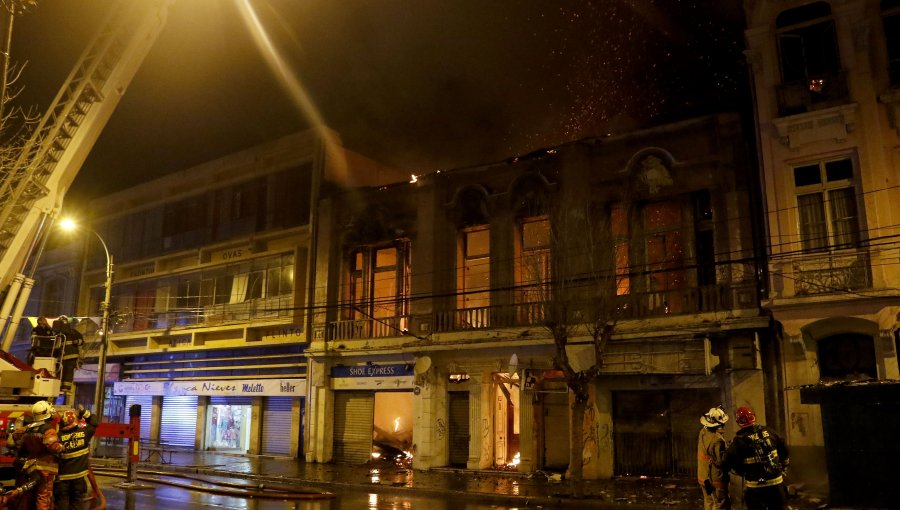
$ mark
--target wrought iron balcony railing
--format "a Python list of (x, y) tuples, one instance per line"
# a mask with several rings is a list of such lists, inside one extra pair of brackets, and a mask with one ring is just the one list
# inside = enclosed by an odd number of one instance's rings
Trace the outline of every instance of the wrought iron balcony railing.
[[(608, 312), (618, 314), (620, 319), (636, 319), (721, 311), (751, 307), (758, 303), (753, 281), (737, 285), (715, 285), (654, 292), (634, 293), (616, 298), (614, 305), (616, 309)], [(552, 302), (533, 302), (436, 311), (431, 316), (417, 319), (431, 321), (430, 329), (436, 333), (545, 325), (556, 306), (565, 306), (570, 320), (590, 317), (597, 305), (589, 302), (573, 300), (565, 303)], [(373, 319), (333, 321), (328, 325), (327, 336), (329, 340), (397, 337), (406, 335), (410, 322), (409, 316)]]

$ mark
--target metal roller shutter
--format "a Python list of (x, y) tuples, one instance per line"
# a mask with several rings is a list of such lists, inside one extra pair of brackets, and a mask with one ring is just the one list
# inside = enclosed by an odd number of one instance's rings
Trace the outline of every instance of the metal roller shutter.
[(238, 396), (211, 396), (209, 402), (210, 405), (244, 405), (248, 406), (252, 405), (252, 397)]
[(374, 416), (374, 392), (345, 392), (335, 392), (334, 453), (334, 460), (340, 462), (357, 463), (361, 464), (369, 461), (371, 457)]
[(564, 469), (568, 467), (569, 461), (569, 398), (567, 393), (545, 393), (544, 398), (544, 469)]
[(449, 462), (451, 466), (466, 466), (469, 454), (470, 428), (469, 423), (469, 392), (449, 392)]
[(169, 444), (182, 446), (195, 447), (197, 421), (197, 406), (198, 398), (194, 396), (167, 396), (163, 398), (160, 441)]
[(267, 397), (264, 403), (263, 418), (262, 423), (263, 427), (262, 452), (268, 454), (290, 455), (292, 439), (292, 409), (293, 397)]
[(124, 421), (129, 420), (129, 410), (131, 406), (136, 404), (141, 406), (140, 429), (140, 436), (141, 440), (148, 440), (150, 437), (150, 432), (153, 406), (152, 405), (153, 397), (148, 395), (126, 396), (125, 414), (123, 418)]

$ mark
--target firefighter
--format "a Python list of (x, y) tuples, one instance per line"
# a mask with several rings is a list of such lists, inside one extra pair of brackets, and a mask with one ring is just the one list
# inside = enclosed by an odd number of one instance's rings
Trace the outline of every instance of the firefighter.
[(63, 352), (61, 382), (61, 393), (67, 396), (67, 402), (71, 403), (74, 396), (74, 374), (81, 356), (81, 347), (84, 342), (83, 335), (72, 326), (69, 322), (68, 317), (64, 316), (59, 316), (59, 332), (64, 335), (65, 339), (63, 348)]
[(33, 365), (36, 357), (48, 357), (53, 356), (53, 350), (56, 332), (51, 328), (45, 316), (38, 317), (36, 326), (32, 329), (31, 338), (32, 346), (28, 354), (28, 364)]
[(726, 452), (725, 468), (742, 477), (744, 481), (743, 499), (746, 510), (784, 510), (786, 503), (786, 490), (784, 486), (784, 471), (789, 463), (788, 450), (782, 438), (771, 429), (756, 423), (756, 415), (750, 407), (739, 407), (735, 413), (735, 420), (740, 429)]
[(19, 504), (21, 498), (28, 495), (36, 487), (40, 480), (40, 475), (38, 471), (32, 470), (28, 472), (30, 468), (36, 461), (33, 459), (27, 462), (22, 466), (25, 476), (17, 480), (17, 486), (10, 490), (0, 494), (0, 510), (7, 510), (21, 508)]
[(13, 436), (13, 443), (18, 449), (19, 458), (24, 459), (23, 471), (25, 475), (30, 476), (36, 472), (39, 476), (35, 489), (24, 495), (24, 501), (21, 508), (33, 508), (37, 510), (52, 510), (53, 483), (58, 470), (57, 454), (61, 453), (65, 447), (58, 440), (56, 427), (53, 421), (57, 414), (55, 409), (48, 401), (39, 401), (32, 406), (32, 422), (14, 431)]
[(80, 505), (87, 493), (87, 487), (86, 478), (89, 470), (90, 448), (90, 443), (99, 423), (99, 418), (83, 408), (80, 404), (76, 411), (67, 411), (63, 413), (60, 425), (59, 440), (66, 449), (60, 455), (58, 476), (54, 489), (54, 493), (56, 501), (56, 510), (80, 509)]
[(726, 510), (731, 508), (731, 502), (729, 494), (729, 475), (723, 468), (727, 446), (724, 436), (724, 426), (730, 418), (721, 407), (710, 408), (707, 413), (700, 417), (700, 422), (703, 426), (699, 433), (698, 444), (698, 480), (703, 490), (704, 510)]

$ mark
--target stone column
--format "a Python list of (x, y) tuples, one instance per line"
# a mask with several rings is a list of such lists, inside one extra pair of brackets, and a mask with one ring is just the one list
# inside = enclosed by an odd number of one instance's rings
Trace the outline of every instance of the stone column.
[(206, 422), (207, 411), (210, 399), (209, 396), (198, 396), (196, 426), (195, 441), (194, 450), (201, 451), (205, 450)]
[(414, 450), (413, 465), (414, 469), (428, 469), (432, 467), (446, 466), (449, 462), (448, 409), (448, 396), (447, 381), (448, 375), (445, 369), (435, 367), (425, 373), (417, 376), (414, 399), (414, 418), (413, 441), (415, 446)]
[(470, 423), (469, 427), (470, 435), (469, 458), (467, 464), (467, 469), (486, 469), (491, 467), (493, 462), (492, 445), (493, 436), (492, 409), (492, 400), (491, 396), (492, 384), (490, 372), (472, 376), (474, 384), (470, 382), (469, 417)]
[[(519, 414), (520, 428), (520, 463), (518, 467), (518, 472), (531, 472), (537, 470), (536, 448), (537, 450), (537, 435), (539, 431), (535, 429), (534, 412), (534, 400), (535, 394), (533, 388), (525, 388), (525, 384), (523, 383), (520, 395), (520, 410)], [(526, 374), (526, 370), (519, 370), (520, 381), (525, 381)]]
[(163, 396), (152, 396), (152, 408), (146, 411), (142, 409), (142, 414), (145, 412), (151, 412), (151, 419), (149, 435), (149, 440), (154, 441), (159, 441), (160, 437), (162, 410)]
[(308, 378), (310, 401), (308, 409), (310, 413), (307, 417), (307, 422), (309, 429), (308, 435), (310, 443), (307, 447), (306, 458), (308, 462), (328, 462), (332, 459), (333, 449), (334, 394), (330, 386), (330, 378), (327, 374), (329, 364), (325, 362), (311, 359), (308, 362)]
[(594, 385), (592, 389), (592, 398), (586, 412), (585, 427), (585, 458), (584, 475), (585, 479), (605, 479), (612, 478), (614, 473), (614, 461), (612, 391), (600, 383)]
[(263, 413), (263, 397), (256, 396), (251, 399), (251, 416), (257, 418), (251, 420), (250, 427), (250, 435), (248, 449), (248, 454), (259, 454), (262, 450), (262, 438), (263, 422), (264, 418)]

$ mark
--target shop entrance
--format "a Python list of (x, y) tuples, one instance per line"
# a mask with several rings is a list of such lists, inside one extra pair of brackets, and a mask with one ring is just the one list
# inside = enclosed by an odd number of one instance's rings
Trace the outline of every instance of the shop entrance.
[(372, 458), (385, 461), (406, 461), (412, 457), (410, 452), (413, 442), (413, 392), (403, 391), (405, 392), (376, 392), (374, 402), (374, 425)]
[(494, 465), (498, 467), (513, 466), (518, 465), (520, 457), (519, 453), (520, 435), (519, 425), (520, 393), (520, 387), (518, 374), (494, 373)]
[(210, 401), (207, 409), (205, 443), (206, 450), (225, 451), (247, 451), (250, 439), (251, 403), (252, 397), (210, 397)]
[(659, 476), (690, 475), (696, 472), (696, 452), (697, 434), (700, 427), (698, 418), (721, 400), (721, 392), (717, 389), (684, 389), (682, 390), (622, 391), (613, 392), (613, 404), (615, 464), (615, 474), (623, 476)]
[(408, 391), (393, 392), (340, 391), (335, 393), (334, 450), (334, 460), (339, 462), (364, 463), (373, 460), (392, 462), (406, 462), (411, 456), (413, 421), (413, 393)]

